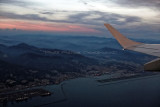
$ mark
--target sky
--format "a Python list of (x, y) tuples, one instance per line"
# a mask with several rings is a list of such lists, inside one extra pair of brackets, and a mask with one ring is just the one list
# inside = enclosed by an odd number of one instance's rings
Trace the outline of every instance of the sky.
[(127, 35), (136, 37), (141, 36), (145, 37), (145, 35), (148, 37), (154, 36), (160, 39), (160, 0), (0, 0), (0, 31), (5, 31), (13, 33), (13, 31), (28, 32), (28, 31), (33, 32), (39, 32), (60, 33), (68, 34), (97, 35), (103, 36), (108, 34), (104, 26), (104, 23), (109, 23), (122, 32)]

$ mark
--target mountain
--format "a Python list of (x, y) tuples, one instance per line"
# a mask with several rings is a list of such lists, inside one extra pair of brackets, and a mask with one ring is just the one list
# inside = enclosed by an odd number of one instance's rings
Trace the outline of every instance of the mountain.
[(112, 64), (115, 66), (122, 65), (126, 64), (126, 65), (135, 67), (140, 66), (149, 61), (155, 58), (155, 57), (140, 53), (128, 51), (128, 50), (122, 51), (124, 50), (119, 49), (106, 47), (98, 49), (96, 49), (92, 51), (83, 51), (79, 53), (73, 52), (73, 51), (57, 49), (52, 49), (40, 48), (26, 44), (27, 43), (20, 43), (20, 44), (12, 46), (3, 46), (3, 48), (0, 48), (1, 53), (3, 53), (3, 55), (1, 55), (0, 59), (7, 62), (12, 63), (26, 67), (31, 68), (42, 70), (46, 71), (57, 70), (60, 72), (78, 72), (82, 71), (88, 67), (89, 66), (103, 66), (108, 67), (112, 66)]
[(8, 47), (14, 49), (16, 49), (27, 50), (31, 50), (36, 49), (36, 47), (29, 45), (25, 43), (20, 43), (20, 44)]
[[(66, 79), (78, 77), (86, 74), (89, 66), (90, 70), (94, 65), (98, 65), (98, 61), (96, 60), (68, 50), (51, 49), (39, 48), (23, 43), (20, 44), (12, 46), (9, 46), (1, 45), (0, 50), (0, 73), (4, 75), (0, 75), (0, 87), (4, 88), (4, 89), (9, 86), (9, 87), (21, 85), (24, 85), (24, 82), (27, 86), (38, 85), (45, 85), (51, 83), (51, 84), (58, 83)], [(24, 86), (20, 86), (20, 88), (26, 87)]]
[(11, 46), (16, 45), (21, 43), (25, 43), (41, 48), (50, 48), (55, 49), (68, 50), (80, 52), (83, 51), (88, 51), (102, 48), (106, 46), (110, 46), (110, 44), (112, 44), (112, 48), (118, 48), (120, 47), (114, 39), (110, 38), (101, 37), (85, 36), (76, 36), (65, 35), (67, 36), (61, 35), (14, 35), (12, 36), (4, 36), (0, 37), (0, 43), (2, 43), (6, 45)]
[(0, 49), (7, 57), (4, 57), (0, 59), (3, 60), (7, 62), (12, 63), (23, 66), (28, 68), (32, 68), (42, 70), (48, 71), (53, 70), (57, 70), (61, 72), (80, 72), (82, 68), (83, 69), (87, 67), (87, 66), (97, 64), (97, 61), (95, 60), (84, 56), (73, 52), (71, 51), (65, 50), (51, 49), (39, 48), (23, 43), (13, 46), (6, 47), (5, 49)]
[[(15, 64), (13, 64), (0, 60), (0, 73), (1, 73), (0, 77), (0, 81), (4, 82), (8, 79), (13, 79), (17, 80), (20, 78), (18, 77), (23, 77), (28, 76), (27, 72), (30, 70), (26, 68)], [(19, 75), (17, 76), (18, 78), (13, 77), (16, 75)]]
[(156, 57), (148, 55), (141, 53), (131, 51), (127, 50), (123, 51), (125, 50), (114, 49), (106, 47), (99, 50), (99, 51), (103, 53), (106, 53), (101, 57), (105, 57), (110, 56), (111, 59), (114, 60), (124, 61), (133, 62), (139, 64), (143, 64), (150, 60), (155, 59), (153, 58), (157, 58)]
[(29, 45), (25, 43), (21, 43), (16, 45), (10, 46), (0, 45), (0, 73), (4, 75), (0, 75), (0, 83), (5, 84), (4, 88), (8, 87), (8, 85), (10, 86), (21, 85), (25, 83), (29, 86), (36, 85), (45, 85), (51, 83), (59, 83), (64, 80), (72, 78), (74, 78), (82, 76), (91, 75), (102, 74), (106, 72), (114, 72), (118, 71), (125, 72), (130, 72), (134, 73), (143, 71), (141, 65), (147, 61), (153, 58), (151, 56), (139, 53), (127, 51), (124, 51), (119, 49), (106, 47), (98, 49), (95, 48), (93, 51), (86, 51), (78, 53), (68, 50), (57, 49), (39, 48), (35, 46)]
[[(99, 49), (106, 47), (114, 48), (117, 49), (121, 50), (121, 47), (115, 39), (111, 38), (104, 37), (98, 36), (83, 36), (73, 35), (75, 36), (67, 35), (60, 35), (52, 34), (54, 35), (40, 34), (27, 34), (25, 35), (14, 35), (10, 36), (4, 35), (0, 36), (0, 43), (10, 46), (16, 45), (22, 43), (26, 43), (31, 45), (34, 46), (41, 48), (62, 49), (60, 50), (71, 50), (75, 52), (87, 51), (91, 51)], [(137, 38), (139, 39), (133, 39), (133, 40), (146, 43), (150, 43), (159, 44), (160, 42), (158, 39), (143, 39)]]
[[(115, 49), (116, 48), (103, 47), (105, 48), (98, 49), (94, 51), (90, 51), (88, 54), (87, 51), (84, 55), (89, 57), (92, 58), (97, 59), (100, 63), (101, 64), (107, 67), (114, 66), (120, 67), (119, 70), (122, 68), (123, 69), (128, 69), (128, 71), (131, 71), (131, 69), (127, 67), (131, 66), (132, 69), (133, 67), (139, 71), (138, 68), (144, 68), (142, 66), (146, 63), (156, 58), (156, 57), (148, 55), (141, 53), (131, 51), (127, 50), (123, 51), (125, 50)], [(140, 69), (142, 70), (144, 69)]]
[(118, 43), (114, 39), (101, 37), (87, 37), (65, 36), (47, 36), (43, 35), (31, 36), (26, 35), (24, 36), (17, 36), (0, 38), (0, 42), (6, 45), (0, 44), (0, 73), (4, 75), (0, 75), (0, 85), (5, 83), (4, 90), (8, 85), (8, 81), (10, 86), (13, 81), (16, 85), (20, 85), (26, 83), (28, 87), (32, 86), (45, 85), (49, 83), (59, 83), (64, 80), (89, 75), (99, 75), (103, 74), (107, 72), (117, 72), (119, 71), (125, 73), (131, 72), (132, 73), (139, 72), (143, 71), (143, 64), (155, 58), (155, 57), (139, 53), (128, 51), (127, 50), (123, 51)]

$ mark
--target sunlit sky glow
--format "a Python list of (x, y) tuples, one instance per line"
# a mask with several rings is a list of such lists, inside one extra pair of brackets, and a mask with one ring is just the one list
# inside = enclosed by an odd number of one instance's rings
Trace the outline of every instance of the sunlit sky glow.
[(157, 35), (158, 33), (160, 36), (160, 1), (158, 0), (129, 0), (0, 0), (0, 29), (13, 29), (35, 31), (58, 32), (69, 32), (67, 33), (78, 32), (87, 33), (99, 35), (105, 35), (106, 31), (103, 25), (105, 23), (109, 23), (113, 25), (119, 29), (125, 29), (127, 33), (132, 30), (136, 31), (140, 31), (146, 32), (144, 31), (152, 32)]

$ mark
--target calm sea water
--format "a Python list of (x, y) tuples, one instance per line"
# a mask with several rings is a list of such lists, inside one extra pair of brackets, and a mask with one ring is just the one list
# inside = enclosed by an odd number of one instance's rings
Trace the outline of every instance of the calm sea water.
[(107, 74), (106, 76), (97, 77), (83, 78), (79, 78), (71, 80), (65, 81), (59, 85), (53, 85), (42, 87), (49, 90), (54, 93), (50, 96), (46, 97), (37, 97), (30, 99), (29, 100), (17, 103), (17, 102), (8, 103), (6, 107), (160, 107), (160, 75), (153, 76), (147, 77), (143, 77), (131, 79), (105, 83), (99, 83), (95, 80), (107, 78)]

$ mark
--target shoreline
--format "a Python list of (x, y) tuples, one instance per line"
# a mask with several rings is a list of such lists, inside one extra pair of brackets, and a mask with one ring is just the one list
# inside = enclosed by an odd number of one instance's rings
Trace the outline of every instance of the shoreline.
[(102, 84), (97, 86), (101, 86), (111, 84), (123, 82), (130, 80), (135, 80), (139, 79), (137, 80), (141, 79), (150, 78), (154, 76), (160, 76), (160, 74), (154, 73), (156, 74), (152, 74), (142, 75), (143, 74), (139, 75), (130, 76), (126, 77), (128, 76), (124, 77), (126, 76), (117, 78), (101, 79), (100, 81), (100, 79), (96, 81)]

